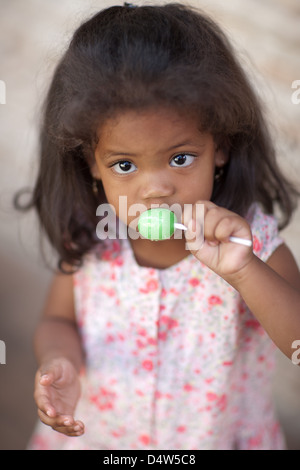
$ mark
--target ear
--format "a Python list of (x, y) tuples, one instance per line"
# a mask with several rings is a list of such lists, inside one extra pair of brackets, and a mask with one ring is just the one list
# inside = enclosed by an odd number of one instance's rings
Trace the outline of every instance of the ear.
[(215, 153), (215, 166), (219, 168), (221, 168), (228, 162), (229, 158), (229, 150), (227, 146), (216, 146)]
[(94, 155), (89, 155), (87, 158), (87, 162), (89, 166), (91, 174), (94, 179), (101, 180), (100, 174), (95, 157)]

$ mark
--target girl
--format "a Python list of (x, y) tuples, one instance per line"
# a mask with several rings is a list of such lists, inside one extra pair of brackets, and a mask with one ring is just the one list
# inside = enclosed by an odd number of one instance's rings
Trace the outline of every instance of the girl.
[[(136, 7), (126, 4), (101, 11), (79, 27), (57, 68), (47, 97), (41, 135), (41, 163), (32, 203), (37, 210), (42, 226), (59, 255), (59, 269), (54, 277), (41, 322), (36, 331), (35, 346), (39, 367), (36, 375), (35, 398), (41, 422), (30, 442), (30, 449), (284, 449), (284, 441), (272, 407), (271, 384), (275, 345), (291, 358), (294, 341), (300, 338), (300, 275), (292, 255), (279, 236), (274, 212), (281, 214), (280, 228), (287, 224), (293, 211), (296, 192), (280, 173), (260, 106), (226, 38), (213, 21), (199, 12), (178, 4)], [(155, 205), (188, 205), (193, 208), (184, 221), (189, 226), (186, 236), (155, 242), (139, 237), (99, 240), (96, 235), (97, 208), (106, 203), (113, 207), (117, 217), (129, 226), (136, 216), (129, 213), (132, 204), (142, 204), (148, 209)], [(204, 206), (204, 242), (201, 248), (189, 250), (199, 227), (195, 216), (197, 204)], [(252, 248), (228, 241), (231, 236), (252, 240)], [(128, 210), (125, 215), (118, 204), (126, 196)]]

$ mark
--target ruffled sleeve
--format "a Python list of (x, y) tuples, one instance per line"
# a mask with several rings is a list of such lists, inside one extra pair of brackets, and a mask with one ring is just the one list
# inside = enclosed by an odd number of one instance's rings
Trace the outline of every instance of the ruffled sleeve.
[(255, 255), (259, 257), (262, 261), (266, 262), (272, 254), (284, 241), (279, 235), (278, 228), (278, 223), (276, 217), (272, 215), (265, 214), (257, 203), (250, 208), (247, 218), (251, 226), (252, 233), (253, 239), (253, 251)]

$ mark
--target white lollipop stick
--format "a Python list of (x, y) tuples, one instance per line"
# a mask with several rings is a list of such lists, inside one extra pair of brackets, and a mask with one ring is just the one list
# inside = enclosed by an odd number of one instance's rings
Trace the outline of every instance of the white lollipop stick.
[(242, 245), (251, 247), (252, 245), (252, 241), (248, 239), (244, 239), (239, 237), (230, 236), (229, 239), (231, 242), (236, 243)]
[[(233, 242), (234, 243), (242, 245), (251, 247), (252, 245), (252, 241), (247, 239), (245, 239), (238, 237), (231, 236), (230, 238), (229, 236), (229, 241)], [(182, 224), (178, 223), (175, 223), (174, 226), (175, 228), (183, 230), (187, 230), (187, 227)]]
[(176, 229), (187, 230), (187, 227), (184, 225), (180, 223), (176, 223), (178, 222), (174, 223), (174, 226)]

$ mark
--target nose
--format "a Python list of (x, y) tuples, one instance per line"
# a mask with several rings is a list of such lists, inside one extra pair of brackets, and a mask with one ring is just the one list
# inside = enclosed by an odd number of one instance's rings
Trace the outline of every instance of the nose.
[(141, 199), (146, 202), (161, 202), (174, 194), (175, 188), (170, 175), (163, 171), (153, 171), (153, 172), (145, 174), (141, 183)]

